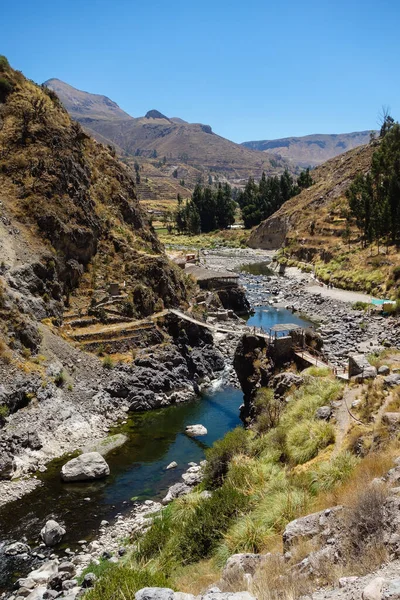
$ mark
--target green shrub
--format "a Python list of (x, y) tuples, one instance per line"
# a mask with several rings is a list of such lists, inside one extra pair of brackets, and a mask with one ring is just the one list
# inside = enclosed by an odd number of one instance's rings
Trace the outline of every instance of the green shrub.
[(311, 490), (315, 493), (322, 491), (328, 491), (332, 489), (337, 485), (342, 483), (350, 477), (354, 469), (360, 460), (349, 452), (345, 451), (340, 454), (331, 460), (320, 464), (317, 471), (313, 471), (310, 475), (311, 479)]
[(363, 311), (367, 310), (370, 305), (369, 303), (361, 301), (355, 301), (357, 302), (353, 303), (352, 308), (353, 310), (357, 310), (359, 311), (363, 310)]
[(172, 505), (170, 505), (157, 516), (155, 517), (151, 526), (143, 537), (139, 540), (137, 556), (139, 560), (147, 561), (158, 556), (162, 551), (171, 535), (172, 531), (172, 519), (171, 517)]
[(55, 376), (54, 380), (54, 384), (55, 382), (56, 386), (61, 387), (65, 384), (66, 380), (66, 376), (64, 371), (62, 370)]
[(317, 455), (319, 451), (327, 446), (334, 441), (335, 437), (334, 433), (334, 429), (332, 425), (323, 421), (303, 420), (296, 425), (287, 432), (286, 441), (286, 452), (290, 461), (296, 464), (302, 464), (309, 461)]
[(102, 363), (103, 367), (104, 368), (109, 370), (113, 369), (114, 365), (114, 363), (112, 359), (109, 355), (106, 355), (104, 358)]
[(153, 573), (148, 569), (125, 565), (113, 565), (105, 569), (103, 576), (98, 580), (93, 588), (85, 594), (85, 600), (135, 600), (135, 593), (145, 587), (171, 587), (171, 582), (160, 572)]
[(397, 282), (400, 278), (400, 264), (399, 266), (395, 266), (392, 271), (393, 280)]
[(216, 442), (211, 448), (206, 451), (207, 464), (205, 470), (205, 477), (204, 479), (206, 487), (214, 488), (222, 485), (224, 479), (229, 467), (229, 463), (233, 457), (238, 454), (246, 454), (249, 450), (249, 437), (247, 432), (242, 427), (239, 427), (227, 433), (224, 438)]
[(13, 91), (14, 87), (12, 83), (6, 78), (4, 77), (0, 77), (0, 102), (5, 102), (6, 99), (9, 94)]
[(0, 55), (0, 72), (4, 72), (6, 70), (10, 68), (10, 66), (8, 60), (4, 55)]
[(222, 488), (217, 489), (211, 497), (198, 504), (188, 520), (179, 536), (178, 559), (182, 564), (189, 564), (210, 556), (215, 549), (234, 518), (238, 517), (248, 502), (248, 498), (233, 487), (225, 484)]

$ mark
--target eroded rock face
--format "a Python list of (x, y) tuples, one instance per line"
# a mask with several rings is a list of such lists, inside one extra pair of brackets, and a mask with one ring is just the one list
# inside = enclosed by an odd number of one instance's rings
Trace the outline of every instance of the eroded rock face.
[(61, 477), (65, 482), (85, 481), (103, 478), (110, 474), (109, 466), (102, 456), (97, 452), (89, 452), (81, 455), (69, 461), (62, 467), (61, 473)]
[(250, 311), (250, 304), (246, 296), (245, 290), (241, 286), (234, 285), (230, 286), (227, 286), (221, 289), (216, 291), (216, 292), (224, 309), (232, 310), (239, 315), (248, 314)]

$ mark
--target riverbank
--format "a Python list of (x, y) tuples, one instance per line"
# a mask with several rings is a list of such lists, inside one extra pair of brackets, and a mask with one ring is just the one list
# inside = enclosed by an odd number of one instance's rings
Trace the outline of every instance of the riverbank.
[[(312, 275), (305, 273), (294, 267), (286, 268), (285, 275), (279, 275), (273, 270), (266, 275), (255, 275), (241, 271), (240, 276), (240, 284), (245, 288), (250, 303), (254, 306), (270, 305), (277, 307), (285, 307), (315, 323), (324, 341), (323, 349), (327, 360), (335, 367), (346, 367), (349, 354), (356, 353), (370, 354), (379, 352), (386, 348), (400, 346), (400, 324), (397, 318), (382, 316), (379, 311), (358, 310), (353, 307), (356, 302), (368, 302), (371, 298), (364, 294), (316, 285), (315, 279)], [(263, 263), (270, 267), (275, 252), (258, 250), (208, 250), (203, 253), (202, 258), (207, 266), (216, 270), (237, 270), (242, 265)]]

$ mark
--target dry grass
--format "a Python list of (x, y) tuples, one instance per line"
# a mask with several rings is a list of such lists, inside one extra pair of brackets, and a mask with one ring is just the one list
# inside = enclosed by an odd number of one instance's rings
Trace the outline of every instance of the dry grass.
[(259, 600), (293, 600), (309, 593), (312, 589), (312, 584), (309, 578), (300, 575), (292, 569), (291, 563), (287, 563), (278, 555), (271, 555), (263, 565), (256, 572), (249, 591)]
[(214, 560), (210, 559), (211, 560), (203, 560), (193, 565), (189, 565), (179, 570), (174, 576), (174, 583), (177, 590), (187, 593), (194, 594), (195, 596), (200, 594), (219, 579), (220, 575), (220, 569), (216, 564)]
[(338, 486), (331, 491), (319, 494), (314, 504), (314, 510), (322, 510), (328, 507), (338, 505), (351, 506), (354, 501), (354, 498), (358, 498), (368, 486), (373, 479), (378, 478), (385, 474), (393, 465), (394, 458), (398, 456), (399, 452), (399, 444), (395, 442), (383, 452), (368, 454), (355, 468), (352, 477), (343, 484)]

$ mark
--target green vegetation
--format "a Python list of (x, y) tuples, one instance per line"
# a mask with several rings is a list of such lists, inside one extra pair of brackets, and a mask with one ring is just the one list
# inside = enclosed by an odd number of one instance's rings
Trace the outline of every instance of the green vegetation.
[(103, 367), (104, 368), (109, 370), (113, 369), (114, 365), (114, 363), (112, 359), (109, 355), (106, 355), (104, 358), (102, 363)]
[(90, 571), (98, 575), (105, 575), (98, 580), (93, 589), (89, 590), (85, 595), (85, 600), (125, 600), (134, 600), (136, 592), (145, 587), (172, 587), (167, 578), (161, 572), (152, 572), (145, 568), (136, 568), (132, 564), (114, 565), (108, 562), (106, 563), (101, 562), (99, 566), (94, 565), (90, 567)]
[(258, 186), (255, 182), (253, 178), (249, 178), (244, 190), (239, 192), (236, 199), (241, 209), (245, 227), (248, 228), (258, 224), (270, 216), (280, 208), (280, 206), (290, 198), (300, 193), (302, 189), (309, 187), (314, 183), (308, 169), (301, 174), (297, 180), (297, 185), (294, 181), (293, 178), (286, 169), (279, 179), (277, 176), (266, 177), (264, 172)]
[(235, 215), (236, 205), (232, 198), (232, 190), (228, 184), (218, 184), (218, 188), (207, 187), (197, 184), (194, 190), (190, 202), (188, 199), (184, 205), (179, 193), (177, 198), (178, 202), (178, 206), (174, 216), (175, 225), (178, 232), (181, 233), (187, 232), (192, 234), (205, 233), (219, 229), (225, 229), (235, 221)]
[[(230, 554), (238, 552), (260, 552), (265, 550), (271, 537), (282, 529), (288, 521), (303, 513), (311, 506), (316, 493), (321, 490), (330, 490), (349, 477), (357, 462), (350, 454), (344, 453), (333, 460), (314, 465), (312, 472), (300, 476), (291, 468), (313, 458), (334, 440), (332, 425), (314, 418), (316, 409), (340, 397), (343, 386), (324, 371), (317, 372), (313, 377), (309, 371), (305, 372), (305, 382), (276, 413), (265, 436), (262, 432), (263, 428), (259, 424), (266, 412), (271, 419), (272, 394), (270, 390), (260, 390), (256, 402), (256, 422), (253, 430), (234, 429), (207, 451), (207, 463), (204, 480), (199, 490), (172, 503), (156, 518), (148, 532), (139, 542), (135, 558), (139, 564), (153, 565), (172, 575), (180, 564), (186, 565), (213, 556), (222, 564)], [(204, 488), (213, 490), (211, 497), (203, 497), (200, 490)]]
[(400, 184), (400, 125), (389, 116), (387, 114), (381, 130), (382, 141), (379, 147), (373, 154), (371, 172), (366, 175), (359, 173), (347, 192), (350, 211), (350, 218), (354, 219), (362, 234), (364, 244), (375, 242), (379, 245), (381, 241), (388, 243), (398, 243), (400, 239), (400, 198), (399, 194)]

